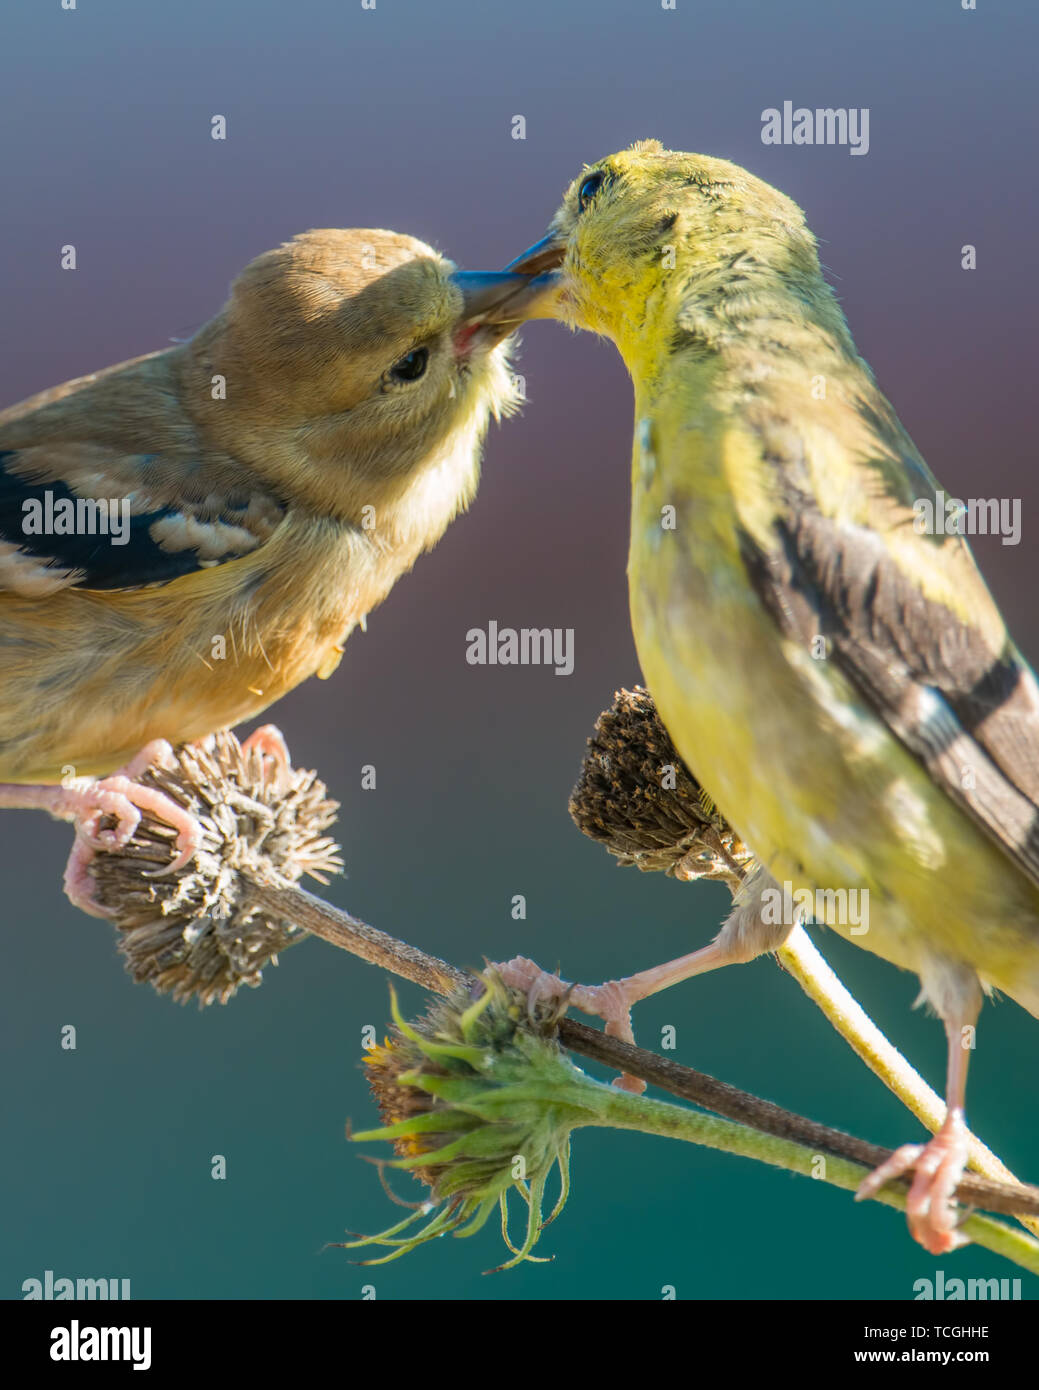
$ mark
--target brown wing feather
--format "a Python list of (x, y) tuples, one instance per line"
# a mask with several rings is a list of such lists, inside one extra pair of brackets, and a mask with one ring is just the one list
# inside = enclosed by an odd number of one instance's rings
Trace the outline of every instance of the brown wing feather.
[(161, 584), (190, 572), (247, 555), (270, 538), (286, 512), (283, 503), (260, 485), (255, 473), (227, 455), (201, 446), (191, 422), (179, 404), (166, 353), (150, 355), (56, 387), (0, 413), (0, 589), (36, 598), (66, 587), (109, 589)]
[(912, 577), (902, 570), (877, 533), (824, 516), (802, 495), (799, 504), (774, 523), (775, 548), (765, 552), (745, 531), (740, 540), (749, 579), (785, 635), (807, 645), (821, 635), (827, 639), (829, 656), (912, 753), (927, 767), (936, 784), (969, 813), (1035, 883), (1039, 886), (1039, 690), (1034, 675), (1007, 637), (1001, 650), (995, 653), (976, 628), (944, 604), (928, 598)]

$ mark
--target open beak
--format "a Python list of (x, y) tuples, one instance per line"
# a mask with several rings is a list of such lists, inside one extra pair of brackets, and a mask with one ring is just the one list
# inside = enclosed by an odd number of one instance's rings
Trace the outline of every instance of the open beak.
[(463, 310), (460, 328), (467, 338), (478, 329), (484, 341), (495, 343), (512, 333), (527, 319), (552, 316), (552, 309), (559, 287), (555, 276), (513, 272), (460, 272), (453, 273), (451, 279), (463, 294)]
[(554, 232), (550, 232), (512, 261), (506, 268), (507, 272), (519, 273), (540, 278), (548, 272), (556, 271), (562, 264), (566, 255), (566, 241)]

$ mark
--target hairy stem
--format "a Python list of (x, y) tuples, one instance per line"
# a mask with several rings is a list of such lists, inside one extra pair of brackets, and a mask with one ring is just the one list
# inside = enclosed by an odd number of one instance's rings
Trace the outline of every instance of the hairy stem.
[[(704, 1115), (654, 1099), (633, 1096), (611, 1088), (611, 1099), (603, 1108), (603, 1118), (613, 1127), (631, 1129), (679, 1139), (760, 1161), (849, 1190), (855, 1190), (867, 1175), (869, 1170), (838, 1156), (821, 1157), (806, 1146), (760, 1132), (715, 1116)], [(1039, 1244), (1023, 1233), (984, 1216), (970, 1216), (960, 1228), (971, 1241), (1039, 1275)], [(906, 1192), (891, 1186), (877, 1194), (876, 1201), (904, 1211)]]
[[(608, 1036), (577, 1021), (564, 1017), (559, 1024), (559, 1041), (570, 1050), (639, 1078), (775, 1139), (803, 1147), (810, 1156), (821, 1152), (873, 1168), (890, 1156), (890, 1151), (817, 1123), (700, 1072)], [(327, 942), (441, 995), (461, 986), (477, 992), (483, 987), (478, 978), (367, 924), (298, 887), (279, 888), (252, 883), (249, 892), (254, 902), (272, 913), (279, 914)], [(1007, 1214), (1030, 1213), (1039, 1216), (1039, 1188), (964, 1176), (955, 1193), (959, 1201)], [(886, 1196), (907, 1187), (909, 1178), (890, 1185), (877, 1199), (896, 1206)]]

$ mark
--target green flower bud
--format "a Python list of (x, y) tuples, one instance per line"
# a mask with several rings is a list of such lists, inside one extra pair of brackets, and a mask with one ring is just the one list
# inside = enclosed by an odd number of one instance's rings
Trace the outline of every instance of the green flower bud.
[[(531, 1014), (523, 994), (506, 988), (492, 970), (483, 977), (487, 989), (475, 1001), (465, 989), (434, 1003), (421, 1021), (405, 1023), (393, 995), (394, 1034), (366, 1058), (369, 1082), (386, 1127), (352, 1136), (357, 1141), (392, 1140), (398, 1156), (390, 1165), (409, 1170), (430, 1188), (430, 1198), (402, 1222), (381, 1234), (349, 1243), (350, 1248), (372, 1244), (396, 1246), (392, 1254), (366, 1263), (382, 1263), (448, 1231), (463, 1237), (479, 1231), (496, 1205), (501, 1209), (503, 1236), (514, 1257), (498, 1268), (505, 1269), (529, 1258), (544, 1226), (561, 1212), (568, 1196), (570, 1132), (580, 1125), (601, 1122), (604, 1087), (576, 1068), (553, 1038), (559, 1007), (540, 1007)], [(526, 1235), (518, 1247), (508, 1237), (507, 1194), (516, 1190), (527, 1208)], [(541, 1219), (546, 1185), (554, 1167), (559, 1168), (560, 1194), (548, 1219)], [(417, 1232), (401, 1234), (429, 1215), (432, 1219)]]

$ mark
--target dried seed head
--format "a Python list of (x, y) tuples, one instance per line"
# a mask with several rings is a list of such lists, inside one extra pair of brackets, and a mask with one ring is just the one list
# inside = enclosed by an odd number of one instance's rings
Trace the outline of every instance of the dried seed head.
[(179, 873), (153, 878), (148, 873), (171, 862), (171, 829), (145, 812), (133, 838), (119, 851), (98, 853), (91, 865), (97, 899), (120, 932), (119, 947), (135, 980), (148, 982), (182, 1002), (196, 996), (201, 1005), (227, 1001), (243, 983), (257, 988), (267, 962), (277, 963), (277, 953), (309, 935), (255, 903), (251, 885), (288, 886), (306, 873), (322, 882), (343, 868), (337, 844), (323, 833), (334, 821), (338, 806), (314, 772), (287, 767), (275, 777), (257, 749), (245, 753), (234, 734), (223, 732), (175, 750), (172, 767), (151, 767), (138, 779), (192, 810), (202, 824), (203, 844), (193, 860)]
[(685, 880), (702, 878), (722, 880), (735, 890), (753, 856), (716, 809), (712, 801), (682, 761), (658, 715), (652, 696), (642, 687), (617, 692), (613, 705), (599, 716), (568, 808), (581, 832), (604, 844), (623, 866), (633, 865), (644, 871), (660, 871)]

